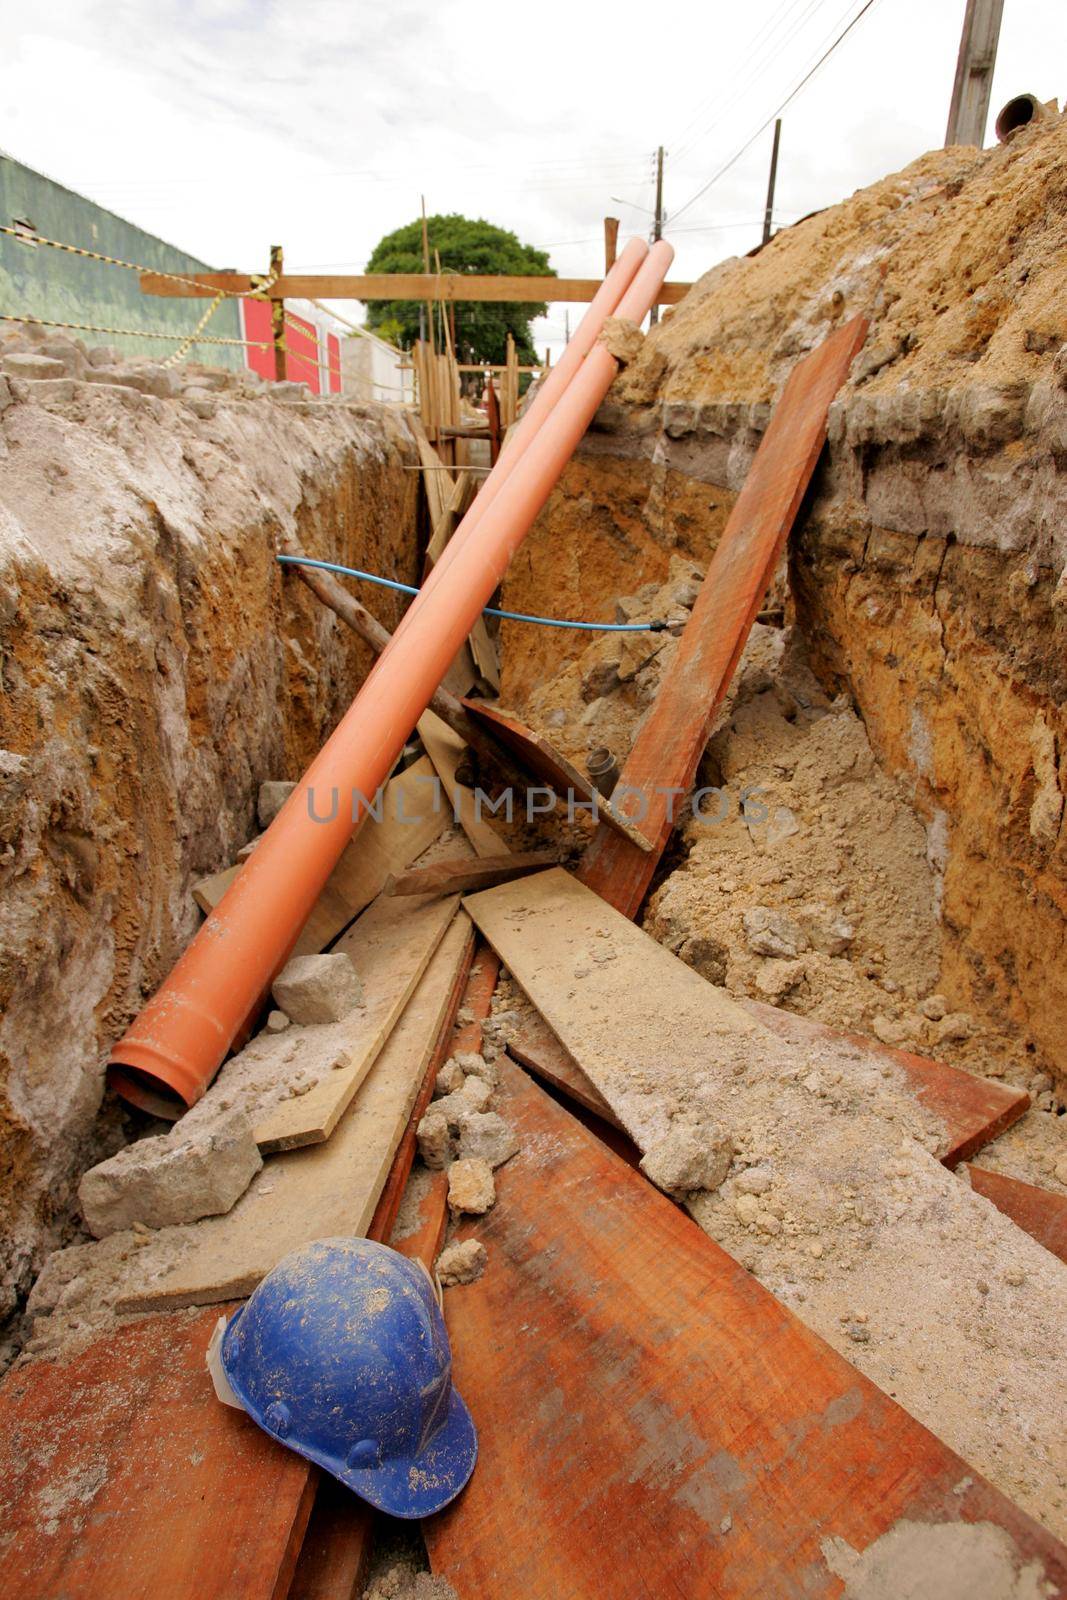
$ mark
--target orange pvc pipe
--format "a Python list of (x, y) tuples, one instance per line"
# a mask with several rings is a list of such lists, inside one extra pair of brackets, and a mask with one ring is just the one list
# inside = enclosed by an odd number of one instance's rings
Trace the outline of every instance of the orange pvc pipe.
[[(415, 724), (588, 427), (617, 372), (617, 363), (603, 345), (595, 344), (515, 464), (506, 483), (482, 516), (478, 536), (463, 543), (431, 592), (421, 592), (348, 711), (230, 887), (159, 990), (112, 1052), (111, 1082), (131, 1100), (152, 1104), (166, 1091), (191, 1105), (201, 1096), (238, 1033), (265, 996), (353, 831), (352, 796), (372, 797), (388, 775)], [(640, 323), (652, 305), (674, 254), (662, 240), (654, 246), (618, 306), (618, 315)]]

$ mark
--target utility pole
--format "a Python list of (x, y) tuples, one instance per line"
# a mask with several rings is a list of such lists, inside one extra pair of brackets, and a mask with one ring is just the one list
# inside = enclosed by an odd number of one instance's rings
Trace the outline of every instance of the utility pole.
[[(284, 301), (272, 288), (271, 295), (272, 338), (274, 358), (274, 373), (275, 381), (285, 381), (287, 374), (285, 309)], [(275, 244), (270, 251), (270, 275), (275, 280), (284, 273), (283, 247)]]
[[(656, 161), (656, 192), (653, 237), (654, 241), (661, 240), (664, 219), (663, 206), (663, 183), (664, 149), (661, 145), (657, 150)], [(650, 312), (650, 326), (656, 325), (659, 319), (659, 310), (658, 303), (654, 303)]]
[(762, 244), (766, 245), (771, 237), (777, 171), (782, 123), (781, 118), (777, 118), (775, 122), (770, 169), (763, 227)]
[(975, 145), (981, 148), (984, 142), (993, 74), (997, 52), (1004, 0), (967, 0), (945, 140), (945, 146)]

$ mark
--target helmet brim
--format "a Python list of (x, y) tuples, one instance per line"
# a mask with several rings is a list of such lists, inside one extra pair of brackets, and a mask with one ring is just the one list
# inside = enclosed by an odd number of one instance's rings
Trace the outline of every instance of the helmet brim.
[(457, 1392), (453, 1388), (447, 1419), (421, 1454), (407, 1459), (387, 1462), (375, 1468), (359, 1469), (340, 1468), (325, 1461), (320, 1463), (355, 1493), (383, 1512), (401, 1519), (420, 1519), (441, 1510), (459, 1494), (471, 1477), (477, 1458), (477, 1435), (470, 1413)]

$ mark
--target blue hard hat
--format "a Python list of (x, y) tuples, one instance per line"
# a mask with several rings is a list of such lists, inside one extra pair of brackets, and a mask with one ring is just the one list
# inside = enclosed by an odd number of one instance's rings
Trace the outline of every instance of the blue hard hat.
[(267, 1433), (328, 1471), (372, 1505), (398, 1518), (420, 1518), (440, 1510), (460, 1492), (472, 1474), (477, 1454), (476, 1433), (469, 1412), (452, 1385), (450, 1342), (429, 1276), (421, 1266), (384, 1245), (361, 1238), (337, 1238), (313, 1242), (285, 1256), (228, 1322), (221, 1346), (222, 1367), (240, 1403)]

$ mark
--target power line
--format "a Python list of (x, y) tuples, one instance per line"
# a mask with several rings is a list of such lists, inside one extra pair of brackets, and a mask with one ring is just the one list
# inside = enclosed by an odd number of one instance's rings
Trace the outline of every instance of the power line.
[(674, 219), (680, 216), (730, 170), (815, 75), (877, 0), (866, 0), (861, 8), (800, 81), (748, 139), (720, 169), (673, 214)]

